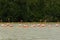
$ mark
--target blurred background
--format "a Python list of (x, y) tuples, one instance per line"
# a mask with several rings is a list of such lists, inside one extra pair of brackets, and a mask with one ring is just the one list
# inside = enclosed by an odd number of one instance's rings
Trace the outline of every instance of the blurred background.
[(37, 22), (41, 21), (44, 22), (42, 21), (53, 22), (60, 21), (60, 0), (0, 0), (0, 21), (3, 22)]

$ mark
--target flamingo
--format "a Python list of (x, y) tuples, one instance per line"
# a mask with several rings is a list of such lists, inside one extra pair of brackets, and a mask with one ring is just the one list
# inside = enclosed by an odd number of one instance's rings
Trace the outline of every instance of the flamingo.
[(19, 27), (23, 26), (21, 25), (23, 24), (19, 24)]
[(44, 24), (40, 25), (43, 27), (45, 27), (45, 25), (47, 21), (48, 20), (44, 20)]
[(34, 25), (33, 23), (32, 27), (36, 27), (35, 23)]
[(3, 27), (6, 25), (2, 24), (0, 25)]
[(9, 27), (13, 27), (12, 23), (11, 25), (10, 23)]
[(56, 28), (57, 27), (59, 26), (59, 20), (57, 20)]
[(28, 28), (28, 25), (25, 25), (22, 27), (27, 28)]
[(7, 25), (3, 24), (0, 25), (3, 27), (7, 27)]
[(20, 24), (19, 24), (20, 26), (22, 25)]
[(56, 24), (56, 27), (60, 26), (58, 25), (60, 24)]
[(9, 23), (5, 24), (8, 26), (11, 24)]
[(40, 24), (36, 24), (39, 26), (40, 26)]
[(13, 27), (13, 24), (7, 23), (6, 25), (10, 27)]
[(42, 27), (45, 27), (45, 24), (41, 24)]

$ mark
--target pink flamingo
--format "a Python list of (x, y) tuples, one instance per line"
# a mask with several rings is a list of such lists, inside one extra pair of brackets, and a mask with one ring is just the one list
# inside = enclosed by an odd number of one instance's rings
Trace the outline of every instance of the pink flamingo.
[(2, 24), (0, 25), (3, 27), (6, 25)]
[(57, 20), (56, 28), (57, 27), (59, 26), (59, 20)]
[(56, 24), (56, 27), (60, 26), (58, 25), (60, 24)]
[(35, 23), (34, 25), (33, 23), (32, 27), (36, 27)]
[(12, 23), (11, 25), (10, 23), (9, 27), (13, 27)]
[(7, 27), (7, 25), (5, 24), (1, 24), (2, 27)]
[(19, 27), (21, 27), (21, 24), (19, 24)]
[(5, 24), (8, 26), (11, 24), (9, 23)]
[(27, 28), (28, 28), (28, 25), (25, 25), (22, 27)]
[(9, 23), (5, 24), (10, 27), (13, 27), (13, 25)]
[(45, 27), (45, 24), (41, 24), (42, 27)]
[(42, 24), (37, 24), (39, 26)]

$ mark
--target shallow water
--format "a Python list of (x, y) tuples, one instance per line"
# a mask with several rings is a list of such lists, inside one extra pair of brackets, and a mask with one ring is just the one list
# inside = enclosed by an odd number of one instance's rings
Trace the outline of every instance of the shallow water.
[[(39, 27), (36, 25), (40, 23), (31, 24), (31, 23), (26, 24), (28, 23), (24, 24), (23, 22), (23, 24), (19, 23), (12, 23), (13, 27), (8, 27), (10, 26), (4, 27), (1, 26), (2, 24), (1, 22), (0, 26), (0, 40), (60, 40), (60, 26), (59, 24), (57, 28), (56, 25), (56, 23), (49, 23), (45, 24), (45, 27)], [(30, 27), (28, 28), (24, 28), (23, 25), (28, 25)], [(32, 25), (35, 25), (37, 27), (32, 27)]]

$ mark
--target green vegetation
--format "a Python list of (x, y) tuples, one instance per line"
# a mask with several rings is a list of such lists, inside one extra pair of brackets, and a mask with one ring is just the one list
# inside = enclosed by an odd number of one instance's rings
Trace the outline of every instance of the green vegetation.
[(7, 21), (14, 22), (24, 21), (25, 22), (35, 22), (36, 20), (36, 22), (40, 21), (44, 21), (45, 20), (51, 22), (60, 21), (60, 0), (0, 0), (0, 21), (7, 22)]

